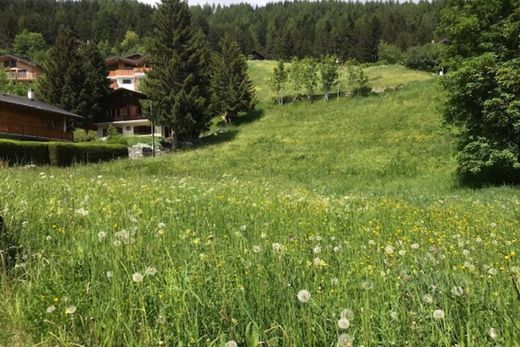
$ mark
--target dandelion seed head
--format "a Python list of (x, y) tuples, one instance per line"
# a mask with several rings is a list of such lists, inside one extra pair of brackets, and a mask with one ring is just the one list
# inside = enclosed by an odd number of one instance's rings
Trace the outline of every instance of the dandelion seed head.
[(343, 317), (339, 319), (337, 323), (339, 328), (344, 330), (348, 329), (350, 325), (350, 321), (345, 317)]
[(422, 299), (424, 303), (428, 304), (432, 304), (433, 302), (433, 296), (430, 294), (426, 294), (424, 295), (423, 295)]
[(143, 277), (144, 278), (142, 274), (138, 272), (135, 272), (132, 276), (132, 280), (136, 283), (140, 283), (143, 281)]
[(238, 345), (236, 341), (232, 340), (231, 340), (227, 342), (226, 341), (225, 347), (238, 347)]
[(354, 318), (354, 312), (350, 309), (343, 309), (340, 313), (340, 317), (343, 318), (345, 318), (349, 320), (353, 320)]
[(354, 342), (354, 337), (348, 334), (342, 334), (338, 336), (338, 347), (352, 347)]
[(157, 269), (154, 267), (147, 267), (145, 271), (145, 275), (152, 276), (153, 276), (157, 273)]
[(310, 300), (311, 296), (310, 292), (308, 290), (302, 289), (304, 290), (300, 290), (297, 295), (298, 300), (303, 303), (307, 303)]

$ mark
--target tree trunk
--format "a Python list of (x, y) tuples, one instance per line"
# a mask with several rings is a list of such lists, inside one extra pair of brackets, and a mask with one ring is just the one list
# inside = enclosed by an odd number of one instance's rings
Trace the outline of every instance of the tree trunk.
[(171, 148), (172, 150), (176, 150), (177, 149), (179, 144), (178, 143), (178, 137), (175, 131), (172, 130), (172, 136)]

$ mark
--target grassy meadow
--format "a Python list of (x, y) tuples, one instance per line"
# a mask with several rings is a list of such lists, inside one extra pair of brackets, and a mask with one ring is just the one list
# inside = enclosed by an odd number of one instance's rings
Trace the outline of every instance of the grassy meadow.
[(279, 106), (271, 104), (267, 82), (273, 62), (254, 62), (250, 65), (260, 101), (256, 111), (242, 117), (231, 127), (215, 125), (201, 146), (162, 157), (65, 168), (44, 167), (0, 169), (0, 211), (6, 221), (6, 233), (0, 237), (1, 250), (9, 243), (11, 257), (0, 276), (0, 346), (392, 346), (517, 346), (520, 339), (519, 271), (520, 189), (512, 187), (496, 187), (473, 190), (459, 186), (455, 177), (454, 136), (443, 126), (439, 109), (443, 96), (432, 76), (392, 65), (367, 68), (373, 86), (402, 88), (363, 98), (344, 98)]

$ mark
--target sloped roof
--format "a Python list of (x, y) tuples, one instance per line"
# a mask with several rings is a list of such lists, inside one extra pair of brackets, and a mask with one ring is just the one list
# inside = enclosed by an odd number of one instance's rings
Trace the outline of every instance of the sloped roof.
[(146, 99), (148, 98), (146, 94), (137, 91), (131, 90), (124, 88), (119, 88), (109, 92), (109, 94), (105, 97), (105, 101), (107, 99), (111, 99), (120, 95), (124, 95), (125, 94), (134, 96), (137, 98), (142, 99)]
[(135, 54), (127, 57), (117, 56), (108, 57), (105, 61), (106, 65), (110, 65), (115, 64), (121, 62), (125, 63), (129, 65), (138, 67), (139, 66), (143, 66), (147, 61), (147, 57), (144, 56), (139, 54)]
[(18, 57), (11, 54), (3, 54), (5, 55), (0, 55), (0, 61), (3, 61), (8, 59), (18, 61), (31, 66), (41, 68), (39, 65), (23, 58)]
[(55, 106), (36, 100), (25, 97), (16, 96), (0, 93), (0, 104), (7, 104), (14, 105), (29, 109), (33, 109), (55, 114), (58, 114), (68, 118), (83, 119), (83, 117)]

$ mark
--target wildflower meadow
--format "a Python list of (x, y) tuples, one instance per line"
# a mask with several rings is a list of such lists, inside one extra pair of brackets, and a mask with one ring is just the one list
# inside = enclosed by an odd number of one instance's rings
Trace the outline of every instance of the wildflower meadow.
[(37, 167), (0, 170), (0, 210), (7, 225), (1, 239), (3, 263), (0, 280), (0, 345), (92, 346), (516, 346), (520, 340), (520, 263), (519, 258), (520, 195), (517, 187), (498, 187), (473, 190), (459, 186), (453, 174), (455, 165), (452, 136), (441, 123), (436, 100), (442, 96), (433, 80), (408, 83), (402, 90), (364, 98), (275, 106), (262, 100), (260, 114), (210, 136), (213, 143), (163, 157), (66, 168)]

